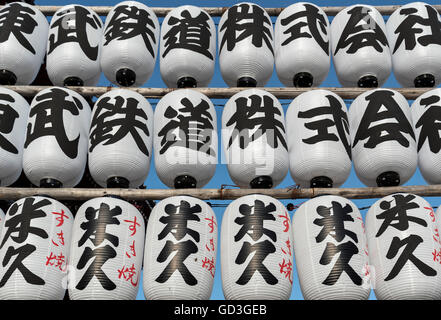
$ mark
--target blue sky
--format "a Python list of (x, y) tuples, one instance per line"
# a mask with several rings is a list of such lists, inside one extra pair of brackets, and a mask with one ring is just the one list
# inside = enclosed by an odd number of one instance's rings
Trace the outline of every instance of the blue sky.
[[(194, 0), (181, 1), (161, 0), (155, 0), (147, 1), (137, 0), (151, 7), (174, 7), (186, 4), (204, 7), (228, 7), (242, 1), (223, 0), (225, 1), (211, 0), (200, 1)], [(117, 4), (122, 1), (116, 0), (65, 0), (61, 1), (41, 0), (36, 0), (36, 5), (65, 5), (73, 3), (89, 6), (112, 6)], [(214, 177), (204, 188), (218, 188), (223, 184), (234, 184), (229, 177), (226, 165), (219, 163)], [(224, 299), (222, 288), (220, 272), (220, 256), (218, 251), (215, 280), (211, 299), (220, 300)], [(148, 188), (167, 188), (157, 177), (152, 161), (152, 165), (148, 177), (145, 183)], [(166, 87), (160, 76), (159, 69), (159, 60), (158, 58), (154, 73), (144, 87)], [(264, 7), (286, 7), (296, 2), (283, 0), (277, 1), (271, 1), (258, 0), (251, 1)], [(346, 6), (362, 2), (355, 2), (339, 0), (329, 1), (309, 1), (319, 6)], [(219, 65), (217, 59), (215, 74), (208, 87), (227, 87), (220, 74)], [(340, 87), (332, 64), (331, 69), (326, 80), (322, 83), (321, 87)], [(291, 299), (298, 300), (304, 299), (301, 292), (296, 270), (294, 270), (294, 281)], [(371, 5), (402, 5), (412, 1), (388, 0), (376, 0), (364, 3)], [(364, 187), (352, 169), (350, 177), (342, 187)], [(220, 99), (212, 99), (213, 103), (221, 106), (216, 106), (218, 124), (218, 128), (221, 128), (222, 105), (227, 101)], [(418, 170), (415, 174), (405, 185), (421, 185), (426, 184)], [(273, 75), (266, 87), (283, 87), (274, 69)], [(359, 207), (371, 206), (377, 199), (369, 199), (367, 200), (354, 200), (354, 203)], [(294, 183), (289, 173), (284, 180), (277, 188), (291, 187)], [(392, 88), (400, 86), (397, 82), (392, 74), (384, 86)], [(219, 226), (220, 226), (223, 213), (226, 208), (213, 208), (216, 214)], [(441, 202), (441, 197), (431, 197), (426, 199), (433, 206), (438, 206)], [(102, 86), (111, 86), (110, 82), (102, 76), (99, 85)], [(297, 205), (305, 201), (304, 199), (288, 201), (282, 201), (285, 205), (290, 202)], [(280, 100), (284, 107), (285, 111), (292, 100)], [(144, 296), (141, 285), (140, 287), (137, 299), (144, 299)], [(149, 99), (154, 109), (157, 100)], [(225, 204), (229, 201), (210, 201), (213, 203), (220, 203)], [(219, 23), (219, 17), (214, 17), (215, 24)], [(363, 218), (368, 210), (361, 211)], [(437, 4), (433, 1), (425, 1), (430, 4)], [(373, 292), (371, 292), (371, 299), (375, 298)], [(274, 23), (277, 17), (272, 17)], [(161, 24), (163, 18), (159, 18)], [(291, 212), (291, 218), (294, 212)]]

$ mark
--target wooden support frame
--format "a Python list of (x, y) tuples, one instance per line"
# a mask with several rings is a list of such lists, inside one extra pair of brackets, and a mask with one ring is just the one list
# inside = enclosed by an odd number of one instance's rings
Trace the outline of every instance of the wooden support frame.
[[(202, 7), (211, 17), (220, 16), (229, 8), (227, 7)], [(400, 5), (390, 5), (386, 6), (374, 6), (381, 14), (386, 16), (391, 14), (397, 9), (401, 7)], [(101, 16), (106, 16), (114, 6), (88, 6), (88, 8), (92, 10)], [(58, 9), (62, 8), (62, 6), (34, 6), (47, 16), (52, 16)], [(335, 16), (337, 13), (346, 8), (345, 6), (324, 6), (326, 7), (321, 7), (328, 16)], [(163, 17), (167, 15), (173, 8), (167, 7), (150, 7), (155, 13), (158, 17)], [(278, 16), (282, 12), (284, 8), (264, 8), (270, 16)], [(441, 5), (431, 5), (439, 12), (441, 12)]]
[(0, 188), (0, 200), (16, 200), (25, 197), (39, 195), (49, 196), (58, 200), (86, 200), (98, 197), (113, 195), (118, 196), (126, 200), (161, 200), (173, 196), (186, 195), (195, 197), (204, 200), (233, 200), (247, 195), (256, 194), (260, 194), (270, 196), (279, 199), (307, 199), (322, 195), (330, 195), (341, 196), (350, 199), (367, 199), (380, 198), (395, 193), (410, 193), (424, 197), (432, 197), (441, 196), (441, 185), (424, 185), (420, 186), (375, 187), (357, 188), (304, 188), (254, 189), (146, 189), (114, 189), (98, 188), (94, 189), (76, 188), (14, 188), (4, 187)]

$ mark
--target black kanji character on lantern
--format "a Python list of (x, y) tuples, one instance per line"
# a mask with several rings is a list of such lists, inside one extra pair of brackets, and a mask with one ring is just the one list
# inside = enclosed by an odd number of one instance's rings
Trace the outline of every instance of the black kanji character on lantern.
[(65, 129), (63, 112), (67, 111), (75, 116), (79, 115), (79, 110), (82, 110), (83, 107), (80, 100), (72, 96), (73, 102), (66, 99), (69, 95), (66, 91), (58, 88), (52, 88), (50, 91), (36, 97), (35, 100), (38, 103), (31, 108), (29, 116), (31, 118), (35, 116), (34, 124), (28, 123), (26, 140), (24, 145), (25, 149), (30, 143), (39, 138), (45, 136), (54, 136), (59, 146), (63, 151), (65, 155), (72, 159), (76, 158), (78, 153), (79, 134), (74, 140), (70, 140), (66, 134)]
[(348, 54), (353, 54), (363, 47), (371, 47), (380, 53), (383, 52), (383, 47), (388, 47), (388, 42), (386, 36), (371, 14), (370, 15), (371, 9), (363, 6), (356, 6), (347, 12), (350, 16), (340, 37), (336, 47), (334, 55), (336, 55), (340, 49), (343, 49), (349, 47), (346, 52)]
[(165, 262), (172, 253), (176, 252), (170, 262), (160, 275), (159, 275), (155, 281), (162, 283), (166, 282), (174, 273), (177, 269), (182, 276), (184, 280), (188, 285), (193, 286), (198, 283), (197, 279), (193, 276), (184, 263), (189, 256), (198, 252), (198, 248), (194, 242), (190, 240), (174, 243), (171, 241), (167, 240), (165, 245), (158, 256), (157, 261), (161, 263)]
[(158, 240), (162, 240), (170, 233), (172, 233), (175, 239), (179, 241), (183, 239), (187, 234), (193, 238), (198, 243), (200, 239), (199, 233), (187, 227), (188, 221), (200, 221), (200, 217), (196, 214), (202, 212), (201, 206), (197, 204), (193, 206), (188, 202), (182, 199), (179, 205), (167, 204), (164, 209), (167, 216), (160, 217), (159, 221), (166, 225), (162, 231), (158, 234)]
[(431, 96), (420, 100), (420, 103), (425, 109), (428, 108), (420, 117), (416, 124), (416, 128), (421, 128), (418, 143), (417, 149), (419, 152), (427, 139), (431, 152), (438, 153), (441, 149), (441, 138), (439, 132), (441, 129), (441, 105), (433, 105), (440, 101), (440, 97), (436, 95)]
[[(324, 141), (341, 141), (344, 146), (349, 158), (351, 158), (351, 146), (348, 138), (349, 134), (348, 114), (343, 110), (339, 101), (333, 95), (327, 95), (326, 97), (329, 102), (329, 106), (321, 106), (305, 111), (301, 111), (297, 114), (299, 118), (309, 119), (328, 114), (332, 115), (332, 119), (322, 119), (305, 123), (306, 128), (313, 131), (317, 131), (317, 135), (301, 140), (307, 144), (315, 144)], [(329, 132), (328, 129), (334, 126), (337, 130), (338, 135)]]
[[(329, 56), (329, 41), (323, 38), (322, 33), (327, 37), (327, 17), (321, 14), (316, 6), (306, 3), (302, 5), (305, 7), (305, 11), (297, 12), (281, 20), (281, 26), (287, 26), (293, 22), (302, 18), (306, 18), (306, 21), (300, 21), (294, 24), (282, 33), (291, 35), (281, 44), (284, 46), (299, 38), (313, 38), (318, 43), (325, 53)], [(309, 32), (306, 31), (302, 32), (302, 28), (304, 28), (308, 26)]]
[(356, 285), (361, 285), (362, 281), (361, 277), (356, 273), (349, 263), (353, 255), (357, 255), (359, 251), (356, 245), (350, 241), (344, 243), (337, 245), (328, 242), (319, 263), (323, 265), (327, 265), (331, 263), (334, 257), (339, 254), (338, 258), (333, 267), (331, 271), (327, 277), (322, 283), (330, 286), (335, 284), (338, 280), (344, 271)]
[(84, 268), (90, 259), (94, 258), (93, 262), (89, 266), (83, 276), (80, 280), (76, 286), (76, 289), (81, 290), (86, 288), (94, 276), (95, 276), (105, 290), (114, 290), (116, 286), (107, 276), (102, 269), (103, 265), (110, 259), (115, 258), (117, 254), (114, 248), (107, 244), (106, 246), (94, 249), (93, 251), (90, 247), (86, 247), (77, 265), (77, 269), (81, 270)]
[(387, 259), (392, 259), (396, 257), (401, 248), (404, 247), (402, 251), (394, 266), (389, 274), (384, 280), (387, 281), (394, 279), (399, 273), (408, 261), (411, 261), (424, 275), (429, 276), (436, 276), (437, 272), (433, 269), (420, 260), (413, 254), (416, 249), (424, 240), (419, 236), (413, 234), (402, 240), (398, 237), (393, 238), (389, 249), (386, 255)]
[(268, 240), (266, 240), (252, 245), (248, 242), (244, 242), (242, 247), (235, 261), (236, 264), (243, 264), (247, 259), (250, 255), (254, 254), (251, 260), (239, 278), (236, 283), (240, 285), (246, 285), (252, 277), (257, 270), (269, 285), (274, 285), (278, 283), (277, 278), (271, 273), (263, 263), (266, 258), (269, 254), (274, 253), (276, 249), (273, 243)]
[(78, 243), (78, 247), (81, 247), (89, 238), (95, 246), (99, 246), (106, 238), (110, 242), (117, 248), (119, 244), (119, 238), (116, 236), (106, 232), (107, 225), (119, 225), (120, 221), (118, 220), (117, 216), (122, 214), (122, 210), (120, 206), (116, 206), (112, 209), (110, 209), (109, 205), (105, 203), (101, 203), (100, 207), (96, 209), (92, 207), (88, 207), (85, 212), (85, 217), (87, 220), (87, 222), (82, 222), (80, 226), (85, 231)]
[[(404, 134), (408, 134), (415, 142), (415, 135), (412, 126), (397, 102), (394, 98), (394, 93), (387, 90), (376, 90), (364, 98), (369, 102), (361, 120), (354, 139), (353, 146), (354, 148), (359, 141), (368, 140), (364, 145), (364, 147), (372, 149), (382, 142), (389, 141), (395, 141), (404, 147), (409, 147), (409, 141)], [(380, 121), (390, 119), (385, 123)], [(378, 122), (382, 123), (376, 124)]]
[[(424, 19), (421, 15), (417, 14), (418, 9), (414, 8), (404, 8), (399, 11), (400, 15), (405, 16), (405, 18), (393, 33), (398, 34), (393, 52), (394, 54), (403, 43), (405, 50), (410, 50), (414, 49), (418, 41), (419, 44), (423, 46), (427, 46), (431, 44), (441, 45), (441, 23), (438, 17), (438, 12), (432, 7), (428, 5), (424, 5), (426, 6), (428, 17)], [(430, 27), (430, 33), (421, 36), (422, 31), (429, 29), (424, 27)]]
[(19, 117), (18, 113), (8, 102), (12, 103), (16, 101), (11, 95), (5, 94), (0, 94), (0, 148), (14, 154), (18, 154), (18, 150), (10, 141), (5, 138), (2, 134), (7, 134), (11, 133), (14, 127), (15, 120)]
[(276, 220), (275, 216), (270, 212), (276, 212), (276, 207), (272, 202), (266, 206), (263, 202), (259, 200), (254, 200), (254, 206), (243, 204), (239, 207), (239, 211), (243, 217), (238, 217), (233, 221), (237, 224), (242, 226), (234, 238), (235, 243), (239, 241), (247, 234), (255, 241), (259, 240), (264, 234), (266, 235), (275, 242), (277, 241), (277, 237), (275, 232), (271, 230), (264, 228), (264, 221), (268, 220), (271, 221), (275, 221)]
[(104, 32), (105, 42), (103, 45), (106, 46), (113, 40), (125, 40), (133, 38), (137, 36), (141, 36), (147, 49), (154, 58), (155, 54), (152, 44), (156, 43), (154, 31), (155, 29), (155, 25), (148, 11), (139, 8), (135, 6), (121, 5), (115, 8), (111, 19)]
[(220, 46), (219, 52), (221, 52), (225, 44), (227, 44), (227, 50), (232, 51), (238, 42), (251, 37), (252, 44), (256, 47), (261, 48), (264, 41), (269, 49), (274, 55), (274, 53), (272, 42), (272, 36), (271, 32), (272, 28), (272, 21), (265, 15), (265, 11), (257, 5), (251, 5), (243, 2), (242, 4), (236, 5), (230, 8), (227, 13), (227, 20), (221, 25), (220, 32), (224, 31)]
[[(7, 228), (5, 235), (0, 246), (0, 250), (9, 238), (16, 243), (25, 243), (29, 235), (32, 234), (46, 240), (49, 236), (44, 229), (31, 226), (31, 223), (33, 219), (43, 218), (47, 216), (45, 212), (41, 208), (51, 204), (50, 200), (45, 199), (35, 202), (35, 198), (30, 197), (25, 199), (22, 205), (14, 203), (9, 210), (9, 217), (4, 223), (4, 228)], [(36, 285), (44, 285), (45, 281), (30, 271), (22, 262), (37, 249), (35, 246), (30, 244), (24, 244), (23, 246), (15, 249), (13, 246), (9, 246), (7, 250), (2, 263), (3, 267), (7, 266), (13, 256), (17, 256), (16, 258), (4, 275), (0, 282), (0, 287), (4, 286), (15, 270), (19, 271), (28, 283)], [(21, 206), (21, 213), (17, 214)]]
[(172, 146), (176, 147), (180, 146), (197, 151), (205, 151), (207, 155), (214, 155), (215, 151), (211, 147), (212, 129), (214, 128), (212, 123), (213, 118), (209, 111), (209, 106), (208, 102), (202, 99), (198, 105), (194, 106), (192, 102), (187, 98), (183, 98), (180, 102), (184, 107), (177, 110), (170, 106), (165, 111), (164, 116), (170, 120), (158, 133), (158, 137), (162, 137), (161, 144), (160, 154), (164, 153)]
[(376, 236), (377, 237), (381, 236), (386, 230), (390, 226), (395, 228), (401, 231), (407, 230), (409, 226), (409, 222), (416, 223), (422, 226), (427, 227), (427, 223), (424, 219), (408, 215), (407, 211), (412, 209), (416, 209), (420, 207), (416, 202), (411, 202), (416, 197), (410, 194), (408, 195), (397, 194), (392, 196), (395, 201), (395, 206), (391, 207), (391, 201), (384, 200), (380, 204), (380, 208), (384, 211), (375, 217), (380, 220), (384, 220), (377, 233)]
[[(276, 221), (275, 216), (271, 212), (276, 212), (276, 206), (272, 203), (265, 205), (261, 200), (255, 200), (253, 205), (242, 204), (239, 208), (242, 217), (238, 217), (233, 221), (237, 224), (242, 226), (234, 238), (235, 243), (239, 241), (247, 234), (252, 240), (257, 241), (264, 235), (270, 238), (273, 242), (277, 242), (277, 236), (275, 232), (264, 227), (264, 221)], [(255, 252), (253, 257), (236, 283), (242, 285), (246, 284), (257, 270), (260, 273), (267, 283), (273, 285), (277, 283), (278, 281), (265, 266), (263, 262), (268, 255), (276, 251), (274, 244), (270, 240), (265, 240), (252, 245), (248, 242), (244, 242), (240, 251), (235, 261), (236, 264), (243, 264), (246, 260), (248, 256)]]
[[(100, 100), (96, 105), (95, 115), (92, 120), (91, 124), (90, 143), (89, 151), (92, 152), (96, 146), (103, 142), (103, 145), (111, 145), (119, 141), (130, 134), (141, 152), (148, 156), (150, 155), (145, 142), (138, 131), (142, 131), (146, 136), (150, 135), (146, 121), (148, 118), (144, 110), (138, 107), (139, 101), (130, 97), (126, 99), (121, 96), (117, 96), (114, 103), (108, 102), (113, 98), (107, 97)], [(117, 115), (122, 117), (106, 120)], [(117, 131), (113, 133), (114, 127), (118, 127)]]
[[(30, 233), (35, 235), (44, 239), (48, 238), (48, 235), (44, 229), (30, 226), (33, 219), (43, 218), (47, 216), (45, 212), (41, 208), (51, 204), (51, 203), (47, 198), (34, 203), (36, 199), (31, 197), (25, 199), (22, 205), (15, 203), (13, 204), (9, 210), (9, 217), (4, 224), (4, 228), (7, 228), (5, 235), (0, 246), (0, 250), (10, 237), (15, 243), (24, 243)], [(22, 206), (21, 212), (18, 215), (17, 213), (21, 206)]]
[(89, 42), (87, 31), (87, 28), (90, 27), (94, 29), (98, 29), (102, 27), (102, 23), (100, 19), (85, 8), (80, 6), (74, 6), (73, 8), (69, 8), (57, 13), (56, 14), (53, 19), (55, 19), (51, 26), (51, 30), (57, 28), (57, 34), (50, 34), (49, 39), (49, 47), (48, 54), (52, 53), (56, 48), (65, 43), (72, 42), (77, 42), (80, 46), (82, 50), (90, 60), (96, 61), (98, 57), (98, 49), (99, 45), (92, 47)]
[(207, 14), (201, 11), (197, 17), (192, 17), (190, 12), (184, 9), (181, 13), (181, 18), (173, 16), (170, 17), (167, 25), (172, 26), (169, 31), (165, 34), (163, 39), (165, 50), (162, 57), (165, 57), (172, 49), (187, 49), (201, 54), (212, 60), (214, 60), (213, 56), (209, 50), (210, 48), (211, 31), (208, 22), (210, 18)]
[[(239, 136), (239, 145), (241, 149), (245, 149), (248, 145), (250, 143), (258, 139), (265, 134), (270, 134), (273, 136), (267, 137), (268, 144), (273, 148), (277, 148), (280, 142), (286, 150), (287, 146), (284, 136), (285, 131), (283, 123), (275, 118), (276, 115), (281, 116), (281, 112), (278, 108), (274, 106), (274, 101), (270, 96), (264, 95), (263, 97), (258, 95), (252, 95), (248, 97), (240, 97), (235, 100), (236, 106), (236, 111), (231, 117), (226, 124), (228, 126), (234, 125), (234, 129), (228, 143), (229, 148), (232, 144)], [(251, 106), (248, 106), (248, 101), (251, 101)], [(250, 137), (250, 130), (254, 132)], [(258, 114), (260, 116), (254, 116)]]
[(23, 263), (24, 260), (36, 250), (35, 246), (30, 244), (26, 244), (21, 247), (16, 249), (12, 246), (8, 247), (6, 252), (2, 263), (3, 267), (6, 267), (10, 261), (12, 257), (17, 256), (4, 275), (0, 282), (0, 288), (4, 286), (12, 275), (16, 269), (19, 271), (27, 283), (34, 285), (44, 285), (45, 281), (30, 271)]
[(35, 50), (24, 34), (32, 34), (38, 24), (36, 20), (31, 16), (35, 16), (35, 11), (28, 7), (23, 6), (16, 2), (14, 2), (7, 6), (3, 7), (0, 11), (0, 43), (6, 42), (9, 38), (11, 34), (14, 35), (18, 42), (25, 48), (30, 52), (35, 55), (36, 54)]
[(336, 201), (332, 201), (332, 207), (318, 206), (316, 210), (319, 215), (324, 218), (317, 218), (312, 222), (316, 225), (322, 227), (322, 229), (316, 237), (317, 244), (321, 242), (330, 234), (336, 241), (341, 242), (346, 235), (353, 239), (358, 244), (358, 239), (357, 235), (353, 232), (346, 229), (344, 224), (346, 221), (350, 222), (354, 222), (354, 219), (348, 214), (354, 211), (351, 206), (347, 204), (343, 207), (340, 203)]

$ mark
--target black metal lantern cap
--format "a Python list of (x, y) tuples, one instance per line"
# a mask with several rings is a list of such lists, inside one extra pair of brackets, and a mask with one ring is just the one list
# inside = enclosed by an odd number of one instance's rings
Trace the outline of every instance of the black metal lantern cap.
[(126, 68), (121, 68), (123, 69), (119, 69), (116, 73), (116, 80), (117, 82), (120, 86), (129, 87), (136, 83), (136, 74), (133, 70)]
[(63, 184), (58, 180), (50, 178), (45, 178), (40, 180), (40, 187), (45, 188), (62, 188)]
[(4, 70), (0, 70), (0, 85), (15, 85), (17, 81), (17, 79), (16, 75), (12, 72), (2, 69)]
[(77, 77), (69, 77), (64, 80), (64, 86), (84, 86), (84, 81)]
[(420, 75), (414, 79), (414, 84), (416, 88), (433, 87), (435, 86), (435, 77), (431, 74), (423, 74), (421, 75)]
[(359, 79), (358, 83), (358, 87), (363, 88), (377, 88), (378, 86), (378, 81), (377, 77), (370, 75), (369, 76), (365, 76)]
[(182, 176), (177, 176), (174, 180), (174, 185), (175, 189), (179, 189), (196, 188), (197, 184), (197, 182), (195, 178), (191, 176), (187, 175), (180, 175)]
[(116, 176), (114, 177), (108, 178), (106, 182), (107, 186), (107, 188), (117, 188), (128, 189), (130, 184), (128, 179), (121, 177)]
[(191, 77), (182, 77), (184, 78), (180, 78), (177, 82), (177, 87), (180, 88), (195, 88), (197, 87), (197, 83), (196, 79), (195, 79)]
[(310, 73), (306, 72), (300, 72), (294, 76), (293, 81), (294, 87), (295, 87), (303, 88), (312, 87), (313, 83), (313, 77)]
[(319, 177), (314, 177), (310, 182), (310, 187), (313, 188), (332, 188), (333, 186), (333, 180), (325, 176), (317, 176)]
[(376, 180), (378, 188), (379, 187), (384, 187), (399, 186), (400, 184), (400, 177), (398, 173), (392, 171), (388, 171), (379, 175)]
[(257, 87), (257, 81), (254, 79), (250, 77), (242, 77), (237, 80), (237, 87)]
[(271, 177), (269, 176), (261, 176), (254, 178), (250, 183), (250, 187), (253, 189), (268, 189), (273, 187), (273, 181)]

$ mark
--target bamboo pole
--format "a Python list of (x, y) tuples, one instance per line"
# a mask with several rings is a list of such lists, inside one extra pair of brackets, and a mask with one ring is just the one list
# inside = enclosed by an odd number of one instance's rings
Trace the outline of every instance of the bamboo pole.
[(172, 196), (185, 195), (192, 196), (204, 200), (232, 200), (246, 195), (255, 194), (267, 195), (279, 199), (307, 199), (321, 195), (332, 195), (341, 196), (350, 199), (363, 199), (380, 198), (395, 193), (410, 193), (424, 197), (430, 197), (441, 196), (441, 185), (425, 185), (421, 186), (374, 187), (362, 188), (309, 188), (301, 189), (291, 188), (269, 189), (158, 189), (111, 189), (99, 188), (95, 189), (73, 188), (12, 188), (4, 187), (0, 188), (0, 200), (16, 200), (25, 197), (39, 195), (45, 195), (60, 200), (85, 200), (108, 195), (113, 195), (118, 196), (126, 200), (161, 200)]
[[(386, 16), (391, 14), (401, 6), (398, 5), (390, 5), (386, 6), (374, 6), (381, 14)], [(206, 12), (212, 16), (221, 16), (229, 7), (202, 7)], [(47, 16), (52, 16), (58, 9), (63, 8), (60, 6), (36, 6), (41, 12)], [(94, 11), (101, 16), (106, 16), (113, 7), (111, 6), (89, 6), (87, 7)], [(346, 8), (347, 7), (341, 6), (327, 6), (322, 8), (328, 16), (335, 16), (337, 13)], [(157, 16), (162, 17), (166, 16), (173, 8), (165, 7), (153, 7), (151, 8)], [(264, 8), (270, 16), (278, 16), (284, 8)], [(439, 12), (441, 12), (441, 5), (431, 5)]]
[[(305, 92), (318, 89), (327, 90), (331, 91), (338, 95), (343, 99), (354, 99), (364, 92), (372, 90), (368, 88), (350, 88), (330, 87), (310, 88), (266, 87), (256, 88), (267, 91), (280, 99), (292, 99)], [(220, 99), (226, 99), (231, 98), (234, 94), (251, 88), (244, 88), (232, 87), (230, 88), (191, 88), (200, 92), (211, 98)], [(171, 92), (178, 89), (170, 88), (123, 88), (137, 92), (147, 98), (154, 99), (158, 99)], [(84, 96), (94, 96), (98, 97), (112, 90), (122, 89), (118, 87), (65, 87), (77, 92)], [(51, 87), (47, 86), (2, 86), (16, 92), (26, 97), (30, 97), (34, 96), (41, 91)], [(389, 88), (402, 94), (407, 100), (414, 100), (424, 93), (435, 88)]]

